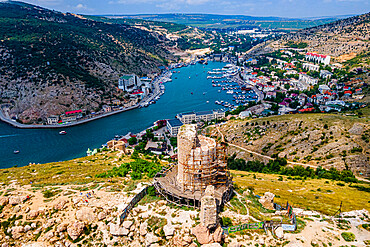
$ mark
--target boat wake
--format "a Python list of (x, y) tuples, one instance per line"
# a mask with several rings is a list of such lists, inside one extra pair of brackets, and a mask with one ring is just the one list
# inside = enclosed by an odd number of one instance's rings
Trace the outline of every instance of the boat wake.
[(9, 137), (19, 136), (19, 134), (13, 134), (11, 135), (0, 135), (0, 138), (4, 138)]

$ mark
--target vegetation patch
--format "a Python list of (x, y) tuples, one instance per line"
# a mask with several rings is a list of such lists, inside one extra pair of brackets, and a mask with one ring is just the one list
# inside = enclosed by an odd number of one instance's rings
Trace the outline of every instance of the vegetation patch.
[(350, 232), (342, 232), (341, 235), (344, 240), (348, 242), (352, 242), (356, 240), (356, 238), (354, 234)]

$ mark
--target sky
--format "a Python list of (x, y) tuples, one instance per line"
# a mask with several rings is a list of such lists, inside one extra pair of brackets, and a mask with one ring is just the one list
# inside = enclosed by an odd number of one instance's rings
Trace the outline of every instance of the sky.
[(98, 15), (117, 14), (127, 15), (130, 14), (148, 14), (171, 13), (193, 13), (216, 14), (231, 14), (259, 16), (298, 17), (313, 17), (343, 15), (355, 15), (370, 12), (370, 0), (23, 0), (26, 2), (48, 8), (64, 12), (69, 12), (81, 14), (94, 14)]

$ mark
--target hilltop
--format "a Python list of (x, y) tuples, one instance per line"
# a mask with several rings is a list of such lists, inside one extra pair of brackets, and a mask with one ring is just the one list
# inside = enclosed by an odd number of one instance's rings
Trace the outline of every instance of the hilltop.
[(100, 109), (103, 101), (124, 97), (117, 92), (118, 78), (124, 73), (134, 73), (140, 76), (150, 75), (159, 72), (159, 67), (177, 59), (166, 48), (175, 44), (160, 34), (143, 30), (124, 24), (109, 24), (88, 19), (84, 17), (69, 13), (62, 13), (19, 2), (9, 1), (0, 3), (0, 89), (2, 102), (11, 102), (15, 107), (11, 110), (11, 114), (19, 114), (19, 118), (25, 122), (39, 122), (52, 114), (58, 114), (71, 109), (85, 109), (89, 111), (94, 111)]
[(284, 35), (278, 42), (281, 46), (285, 45), (287, 41), (292, 41), (298, 43), (302, 42), (308, 44), (306, 50), (332, 56), (339, 62), (343, 62), (353, 58), (362, 53), (368, 53), (369, 48), (370, 28), (370, 12), (362, 15), (351, 17), (326, 24), (301, 30)]
[[(201, 221), (199, 209), (188, 207), (181, 207), (171, 204), (152, 192), (147, 194), (133, 209), (120, 227), (115, 227), (124, 208), (143, 188), (151, 183), (153, 175), (149, 172), (142, 172), (140, 178), (133, 169), (144, 159), (156, 169), (166, 166), (167, 162), (158, 160), (156, 156), (145, 155), (129, 156), (117, 151), (103, 150), (95, 155), (62, 162), (57, 162), (46, 164), (30, 165), (25, 167), (4, 169), (0, 174), (0, 210), (1, 216), (0, 243), (4, 246), (75, 246), (156, 246), (173, 246), (196, 247), (198, 243), (191, 229)], [(270, 232), (249, 230), (224, 236), (225, 245), (230, 247), (243, 245), (290, 246), (306, 246), (320, 242), (334, 246), (345, 245), (348, 240), (341, 236), (341, 232), (353, 232), (356, 239), (349, 242), (361, 244), (368, 242), (367, 238), (369, 210), (366, 193), (351, 186), (326, 179), (317, 179), (293, 180), (286, 176), (236, 171), (231, 171), (234, 178), (236, 194), (220, 213), (220, 220), (224, 226), (236, 225), (248, 222), (256, 222), (271, 219), (284, 219), (280, 212), (265, 209), (253, 194), (261, 195), (267, 191), (274, 192), (277, 203), (284, 205), (288, 199), (298, 216), (298, 230), (291, 233), (285, 232), (282, 240), (272, 236)], [(338, 211), (339, 201), (343, 201), (344, 218), (329, 217)]]

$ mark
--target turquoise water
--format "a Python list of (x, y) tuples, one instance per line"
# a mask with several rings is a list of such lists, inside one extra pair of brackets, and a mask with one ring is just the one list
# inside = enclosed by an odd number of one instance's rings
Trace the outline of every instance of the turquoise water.
[[(123, 135), (129, 132), (136, 133), (151, 126), (156, 120), (174, 118), (177, 113), (192, 111), (201, 111), (221, 108), (221, 106), (213, 104), (217, 100), (222, 100), (232, 102), (232, 96), (227, 94), (226, 91), (217, 92), (220, 88), (212, 86), (211, 80), (207, 80), (207, 71), (217, 68), (221, 68), (226, 64), (217, 62), (211, 62), (207, 65), (198, 64), (178, 69), (179, 73), (174, 73), (172, 77), (173, 81), (165, 84), (166, 88), (165, 94), (155, 103), (148, 107), (125, 112), (77, 126), (63, 129), (67, 131), (67, 135), (60, 135), (58, 134), (61, 129), (18, 129), (10, 126), (0, 121), (0, 168), (4, 168), (11, 167), (15, 165), (22, 166), (32, 163), (43, 163), (57, 161), (68, 160), (86, 155), (87, 148), (98, 148), (116, 135)], [(13, 150), (20, 150), (20, 154), (14, 154)]]

